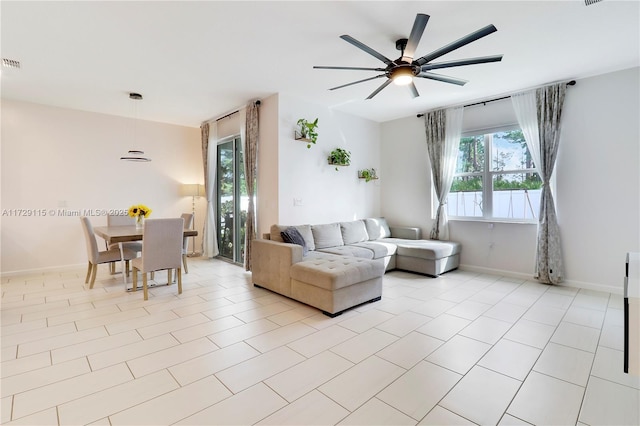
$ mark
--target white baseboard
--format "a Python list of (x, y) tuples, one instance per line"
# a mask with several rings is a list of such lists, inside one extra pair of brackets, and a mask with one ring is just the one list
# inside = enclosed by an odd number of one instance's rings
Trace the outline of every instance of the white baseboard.
[[(465, 271), (496, 275), (532, 281), (536, 281), (532, 274), (528, 274), (511, 271), (475, 266), (476, 265), (465, 265), (461, 264), (458, 268)], [(563, 286), (598, 291), (620, 295), (623, 295), (623, 288), (621, 285), (620, 287), (595, 283), (572, 280), (566, 280), (558, 285)]]
[(618, 287), (614, 286), (601, 284), (597, 283), (593, 283), (571, 280), (566, 280), (559, 285), (570, 287), (579, 288), (597, 291), (605, 292), (622, 296), (624, 292), (624, 288), (622, 286)]
[(2, 278), (21, 275), (43, 275), (53, 273), (68, 271), (69, 269), (82, 268), (86, 273), (87, 263), (83, 263), (81, 264), (74, 264), (70, 265), (49, 267), (41, 268), (30, 269), (11, 271), (4, 271), (0, 272), (0, 277)]
[(531, 274), (518, 273), (518, 272), (483, 267), (472, 265), (466, 265), (460, 264), (459, 267), (460, 270), (478, 273), (484, 274), (497, 275), (525, 280), (536, 280)]

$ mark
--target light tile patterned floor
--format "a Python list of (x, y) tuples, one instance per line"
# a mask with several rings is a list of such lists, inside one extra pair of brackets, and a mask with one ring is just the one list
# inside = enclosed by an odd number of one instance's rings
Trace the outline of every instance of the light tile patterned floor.
[(617, 295), (457, 271), (436, 279), (399, 271), (385, 274), (383, 300), (357, 308), (332, 319), (314, 309), (251, 285), (251, 276), (238, 266), (216, 260), (190, 259), (189, 274), (184, 275), (184, 293), (178, 297), (175, 285), (151, 288), (149, 301), (142, 301), (142, 292), (125, 293), (120, 275), (109, 275), (106, 266), (101, 266), (94, 290), (83, 284), (84, 268), (52, 273), (2, 278), (0, 420), (2, 424), (54, 425), (231, 424), (384, 424), (393, 425), (440, 424), (639, 425), (640, 379), (622, 373), (623, 299)]

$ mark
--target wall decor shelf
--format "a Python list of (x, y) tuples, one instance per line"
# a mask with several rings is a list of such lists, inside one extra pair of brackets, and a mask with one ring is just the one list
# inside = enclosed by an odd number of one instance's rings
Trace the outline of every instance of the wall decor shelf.
[(297, 140), (305, 142), (313, 142), (311, 138), (306, 137), (302, 136), (302, 135), (299, 131), (295, 130), (294, 133), (294, 139)]
[(300, 118), (297, 122), (298, 129), (294, 131), (294, 139), (303, 141), (307, 143), (307, 148), (311, 148), (311, 144), (316, 144), (318, 135), (317, 131), (318, 123), (317, 117), (314, 121), (310, 122), (303, 118)]
[(379, 178), (375, 169), (373, 168), (369, 168), (371, 169), (366, 169), (358, 170), (358, 178), (361, 179), (365, 179), (366, 183), (372, 180), (378, 180)]
[[(350, 151), (340, 148), (336, 148), (330, 153), (327, 159), (328, 164), (336, 166), (348, 166), (351, 164)], [(338, 171), (338, 167), (335, 167), (335, 170)]]

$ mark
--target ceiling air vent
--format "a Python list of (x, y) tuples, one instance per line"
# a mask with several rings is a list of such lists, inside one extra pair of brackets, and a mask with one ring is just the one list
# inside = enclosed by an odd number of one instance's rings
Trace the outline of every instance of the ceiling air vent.
[(599, 2), (603, 0), (585, 0), (585, 4), (586, 6), (590, 6), (591, 5)]
[(2, 66), (8, 68), (14, 68), (19, 69), (21, 66), (19, 61), (11, 59), (3, 58), (2, 59)]

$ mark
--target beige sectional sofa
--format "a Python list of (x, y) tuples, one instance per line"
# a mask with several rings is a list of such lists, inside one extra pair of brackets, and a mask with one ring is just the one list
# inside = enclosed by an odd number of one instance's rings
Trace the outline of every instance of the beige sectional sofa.
[(293, 226), (305, 240), (302, 245), (284, 242), (281, 233), (292, 227), (272, 224), (269, 235), (252, 241), (252, 278), (255, 286), (265, 288), (320, 309), (329, 316), (335, 316), (348, 309), (363, 303), (380, 300), (382, 293), (382, 278), (386, 270), (399, 269), (435, 276), (459, 267), (460, 243), (446, 241), (420, 240), (420, 229), (411, 227), (389, 227), (384, 218), (368, 218), (354, 221), (325, 224)]

